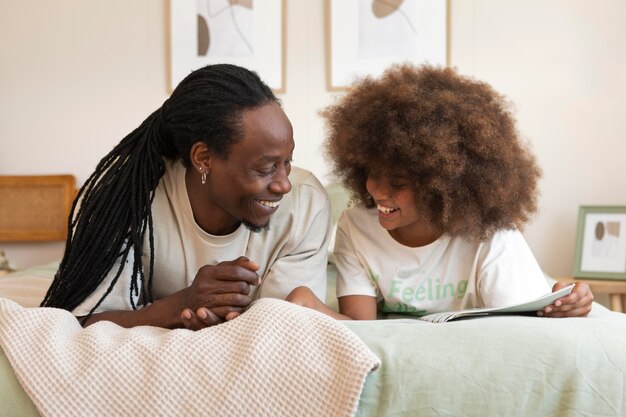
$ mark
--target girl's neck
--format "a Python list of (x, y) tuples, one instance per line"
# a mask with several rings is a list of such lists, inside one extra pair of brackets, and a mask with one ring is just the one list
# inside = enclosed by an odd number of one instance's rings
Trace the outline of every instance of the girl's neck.
[(402, 227), (388, 231), (391, 237), (399, 243), (405, 246), (412, 247), (412, 248), (425, 246), (432, 243), (441, 237), (443, 233), (438, 228), (421, 224), (420, 227)]

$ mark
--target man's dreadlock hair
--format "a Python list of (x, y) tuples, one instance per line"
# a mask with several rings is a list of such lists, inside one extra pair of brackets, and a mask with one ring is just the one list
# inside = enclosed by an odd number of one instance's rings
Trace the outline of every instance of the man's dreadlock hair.
[[(200, 140), (219, 156), (226, 158), (231, 146), (242, 138), (242, 112), (270, 103), (280, 104), (269, 87), (254, 72), (232, 65), (220, 64), (205, 67), (193, 72), (184, 79), (160, 108), (153, 113), (99, 162), (94, 173), (88, 178), (75, 199), (68, 222), (68, 233), (65, 252), (58, 271), (43, 301), (42, 306), (62, 308), (71, 311), (84, 301), (102, 283), (118, 260), (120, 264), (107, 290), (87, 316), (91, 315), (108, 295), (118, 280), (129, 257), (133, 258), (131, 286), (129, 296), (133, 309), (137, 308), (133, 299), (141, 293), (145, 302), (152, 302), (152, 274), (154, 262), (153, 222), (151, 208), (156, 188), (165, 171), (164, 157), (172, 160), (181, 158), (185, 166), (189, 167), (191, 146)], [(149, 266), (146, 271), (142, 262), (143, 244), (146, 231), (149, 239)]]

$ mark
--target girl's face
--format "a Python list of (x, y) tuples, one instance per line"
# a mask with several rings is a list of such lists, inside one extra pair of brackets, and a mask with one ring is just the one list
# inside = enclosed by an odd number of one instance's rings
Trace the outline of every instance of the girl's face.
[(369, 176), (366, 182), (366, 189), (374, 200), (378, 211), (378, 220), (382, 227), (386, 229), (394, 239), (405, 246), (416, 247), (427, 245), (440, 237), (442, 233), (428, 221), (426, 216), (418, 210), (415, 194), (410, 186), (410, 181), (399, 178), (376, 178)]

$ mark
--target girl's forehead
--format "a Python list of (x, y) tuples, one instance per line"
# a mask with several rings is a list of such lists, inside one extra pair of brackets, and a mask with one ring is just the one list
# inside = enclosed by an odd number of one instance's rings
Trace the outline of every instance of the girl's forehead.
[(409, 180), (411, 177), (408, 171), (401, 166), (394, 166), (390, 164), (381, 163), (381, 162), (374, 159), (370, 163), (366, 170), (367, 176), (377, 180), (381, 180), (404, 179)]

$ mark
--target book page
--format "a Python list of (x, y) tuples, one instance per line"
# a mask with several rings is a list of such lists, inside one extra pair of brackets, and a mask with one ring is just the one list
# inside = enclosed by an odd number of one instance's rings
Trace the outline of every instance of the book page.
[(555, 300), (571, 293), (575, 284), (571, 284), (558, 291), (546, 294), (536, 299), (521, 303), (503, 307), (479, 308), (455, 311), (436, 313), (426, 315), (419, 318), (421, 320), (439, 323), (467, 317), (476, 317), (499, 314), (506, 314), (525, 313), (537, 311), (553, 303)]

